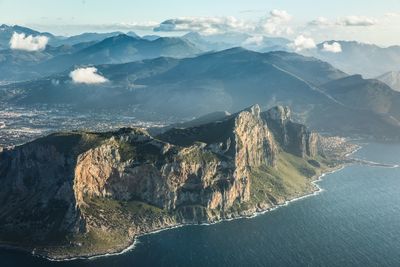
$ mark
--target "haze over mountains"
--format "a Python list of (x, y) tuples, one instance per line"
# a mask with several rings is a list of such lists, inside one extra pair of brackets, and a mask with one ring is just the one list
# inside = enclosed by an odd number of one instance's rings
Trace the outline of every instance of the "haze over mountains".
[(298, 119), (309, 123), (313, 127), (323, 131), (351, 134), (369, 134), (382, 138), (398, 134), (400, 114), (397, 107), (400, 100), (400, 94), (383, 83), (373, 80), (366, 80), (359, 76), (350, 76), (319, 60), (287, 52), (258, 53), (240, 48), (235, 48), (217, 52), (207, 53), (196, 57), (183, 59), (159, 58), (122, 64), (100, 65), (96, 66), (99, 75), (108, 81), (98, 84), (84, 84), (73, 82), (68, 71), (33, 81), (13, 84), (2, 87), (3, 99), (21, 105), (50, 104), (68, 104), (80, 109), (94, 108), (111, 109), (133, 106), (164, 116), (172, 116), (183, 118), (203, 115), (211, 111), (224, 110), (232, 112), (239, 110), (258, 100), (262, 100), (264, 109), (277, 104), (290, 105), (297, 114), (301, 114)]
[[(400, 129), (399, 93), (390, 88), (394, 84), (386, 81), (389, 85), (372, 79), (365, 79), (352, 73), (359, 73), (369, 76), (395, 67), (396, 56), (400, 53), (396, 47), (384, 48), (352, 42), (329, 42), (318, 45), (316, 49), (308, 49), (299, 52), (316, 56), (308, 57), (292, 52), (291, 41), (283, 38), (273, 38), (237, 33), (218, 34), (206, 36), (193, 32), (180, 37), (169, 37), (147, 36), (142, 38), (131, 32), (127, 34), (113, 33), (87, 33), (66, 38), (46, 33), (49, 42), (45, 48), (34, 51), (26, 51), (7, 48), (0, 51), (0, 80), (20, 81), (0, 87), (0, 100), (17, 105), (57, 104), (70, 105), (79, 110), (98, 108), (111, 110), (128, 107), (134, 107), (162, 118), (171, 116), (181, 119), (196, 117), (215, 111), (235, 112), (257, 102), (265, 103), (263, 108), (269, 108), (277, 104), (291, 105), (300, 120), (319, 130), (345, 134), (370, 135), (384, 139), (397, 137)], [(14, 32), (35, 35), (42, 34), (24, 27), (2, 25), (0, 33), (1, 46), (5, 47), (7, 38), (12, 38)], [(77, 79), (71, 74), (90, 75), (88, 79)], [(378, 59), (384, 60), (386, 64), (377, 64)], [(374, 51), (372, 58), (365, 57)]]
[[(385, 48), (372, 44), (368, 44), (351, 41), (328, 41), (317, 45), (317, 49), (311, 49), (303, 52), (304, 54), (316, 57), (330, 63), (334, 66), (350, 74), (361, 74), (368, 78), (374, 78), (384, 73), (392, 71), (400, 71), (400, 46), (392, 46)], [(331, 44), (336, 43), (340, 45), (340, 52), (332, 52), (326, 51), (322, 48), (326, 43)]]
[(400, 71), (390, 71), (392, 72), (388, 72), (381, 75), (376, 78), (377, 79), (383, 82), (389, 86), (393, 89), (397, 91), (400, 91)]

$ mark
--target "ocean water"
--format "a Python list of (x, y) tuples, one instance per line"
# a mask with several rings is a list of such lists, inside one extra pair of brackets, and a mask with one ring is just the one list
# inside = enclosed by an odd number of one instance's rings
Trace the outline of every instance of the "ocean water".
[[(29, 255), (25, 253), (7, 250), (0, 250), (0, 266), (5, 267), (16, 266), (20, 267), (53, 266), (73, 267), (78, 266), (98, 267), (151, 266), (338, 266), (400, 266), (400, 168), (386, 168), (354, 165), (327, 176), (318, 184), (323, 190), (320, 194), (291, 203), (287, 206), (253, 218), (235, 220), (208, 226), (186, 226), (140, 237), (137, 246), (131, 251), (121, 255), (100, 258), (89, 260), (80, 260), (65, 262), (52, 262)], [(370, 144), (357, 152), (356, 156), (373, 161), (395, 164), (400, 163), (400, 145)]]

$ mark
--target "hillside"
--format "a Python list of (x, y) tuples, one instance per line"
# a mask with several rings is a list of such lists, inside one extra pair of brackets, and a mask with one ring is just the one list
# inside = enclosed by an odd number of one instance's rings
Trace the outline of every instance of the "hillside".
[[(395, 103), (399, 102), (399, 95), (384, 84), (373, 80), (365, 80), (359, 77), (351, 90), (352, 94), (339, 94), (340, 89), (334, 89), (345, 85), (340, 81), (346, 81), (348, 75), (319, 60), (291, 53), (283, 52), (260, 53), (239, 48), (234, 48), (218, 52), (206, 53), (196, 57), (182, 59), (170, 58), (160, 58), (133, 62), (124, 64), (97, 65), (98, 73), (109, 81), (101, 84), (75, 84), (69, 76), (71, 69), (44, 79), (21, 83), (16, 83), (0, 87), (3, 101), (20, 105), (51, 104), (68, 104), (79, 110), (95, 109), (99, 108), (113, 110), (117, 108), (132, 107), (139, 108), (145, 112), (153, 114), (161, 119), (171, 117), (181, 120), (200, 116), (218, 110), (223, 110), (233, 113), (261, 100), (264, 102), (263, 108), (269, 108), (277, 104), (290, 105), (298, 116), (299, 121), (306, 122), (314, 129), (337, 134), (370, 137), (381, 139), (398, 139), (400, 129), (398, 111)], [(353, 105), (352, 100), (358, 101), (358, 105)], [(367, 102), (362, 106), (362, 98)], [(387, 108), (387, 103), (391, 103), (391, 108)], [(363, 94), (368, 91), (368, 96)]]
[(130, 36), (121, 33), (120, 35), (109, 37), (95, 44), (70, 55), (63, 55), (51, 59), (39, 65), (38, 67), (44, 70), (51, 70), (52, 73), (65, 70), (75, 65), (86, 65), (109, 64), (123, 63), (146, 59), (161, 57), (171, 57), (180, 58), (197, 55), (202, 51), (192, 44), (180, 38), (166, 37), (162, 37), (152, 41)]
[[(383, 73), (399, 69), (398, 63), (400, 59), (400, 46), (381, 47), (373, 44), (369, 44), (352, 41), (328, 41), (317, 45), (317, 49), (313, 49), (305, 52), (306, 55), (310, 55), (330, 63), (336, 68), (350, 74), (360, 74), (367, 78), (374, 78)], [(342, 51), (338, 53), (332, 53), (323, 51), (323, 43), (332, 43), (334, 42), (339, 43)]]
[(377, 79), (391, 87), (392, 89), (396, 91), (400, 91), (400, 71), (392, 71), (385, 73), (375, 78)]
[(180, 58), (194, 56), (202, 52), (200, 49), (185, 39), (170, 37), (163, 37), (152, 40), (143, 39), (131, 32), (129, 35), (116, 33), (98, 34), (84, 34), (67, 38), (68, 39), (52, 37), (44, 50), (40, 51), (34, 51), (12, 50), (8, 46), (1, 50), (0, 48), (0, 80), (13, 81), (23, 81), (43, 77), (66, 70), (74, 66), (85, 65), (108, 64), (124, 63), (139, 60), (161, 57), (169, 57)]
[[(183, 129), (173, 129), (155, 138), (142, 129), (122, 129), (116, 132), (100, 133), (80, 132), (56, 133), (1, 153), (0, 170), (1, 189), (0, 193), (0, 239), (2, 244), (9, 244), (28, 249), (34, 249), (36, 254), (58, 259), (101, 254), (119, 251), (130, 245), (137, 235), (180, 224), (212, 222), (224, 219), (250, 215), (257, 211), (270, 209), (291, 199), (313, 192), (316, 188), (312, 183), (318, 175), (336, 165), (340, 159), (331, 159), (318, 151), (319, 136), (303, 126), (291, 122), (290, 112), (287, 108), (277, 107), (263, 114), (257, 105), (218, 121)], [(267, 124), (274, 124), (271, 129)]]

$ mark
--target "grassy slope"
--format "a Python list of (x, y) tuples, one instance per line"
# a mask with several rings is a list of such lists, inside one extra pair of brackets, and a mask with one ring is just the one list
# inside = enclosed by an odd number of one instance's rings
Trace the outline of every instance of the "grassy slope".
[(311, 182), (315, 179), (315, 177), (328, 169), (323, 159), (318, 160), (320, 165), (319, 168), (312, 159), (304, 159), (285, 152), (281, 152), (278, 159), (276, 167), (263, 167), (252, 171), (251, 184), (251, 202), (255, 204), (264, 202), (269, 200), (273, 205), (280, 204), (286, 201), (303, 195), (311, 192), (316, 189)]
[(108, 198), (98, 198), (94, 197), (85, 199), (87, 206), (82, 207), (82, 213), (89, 222), (87, 233), (71, 235), (67, 237), (67, 241), (66, 246), (47, 248), (45, 253), (52, 257), (74, 257), (81, 255), (93, 255), (111, 253), (122, 250), (131, 244), (135, 233), (132, 232), (132, 226), (143, 225), (145, 230), (147, 222), (153, 222), (171, 216), (166, 211), (154, 206), (138, 201), (118, 201)]

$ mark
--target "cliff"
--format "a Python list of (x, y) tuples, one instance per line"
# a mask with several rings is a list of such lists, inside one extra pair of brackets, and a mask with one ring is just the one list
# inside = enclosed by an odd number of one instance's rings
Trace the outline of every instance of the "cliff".
[(0, 153), (0, 241), (4, 244), (10, 244), (26, 248), (35, 248), (36, 253), (55, 258), (63, 258), (94, 255), (119, 251), (128, 246), (137, 235), (179, 224), (190, 223), (213, 222), (223, 219), (249, 215), (257, 211), (269, 209), (286, 201), (311, 192), (315, 189), (312, 183), (314, 177), (328, 168), (329, 160), (318, 153), (318, 135), (309, 131), (305, 126), (292, 122), (289, 108), (277, 107), (263, 113), (256, 104), (250, 108), (210, 123), (183, 129), (172, 129), (155, 137), (151, 136), (143, 129), (127, 128), (114, 132), (103, 133), (77, 132), (54, 134)]

